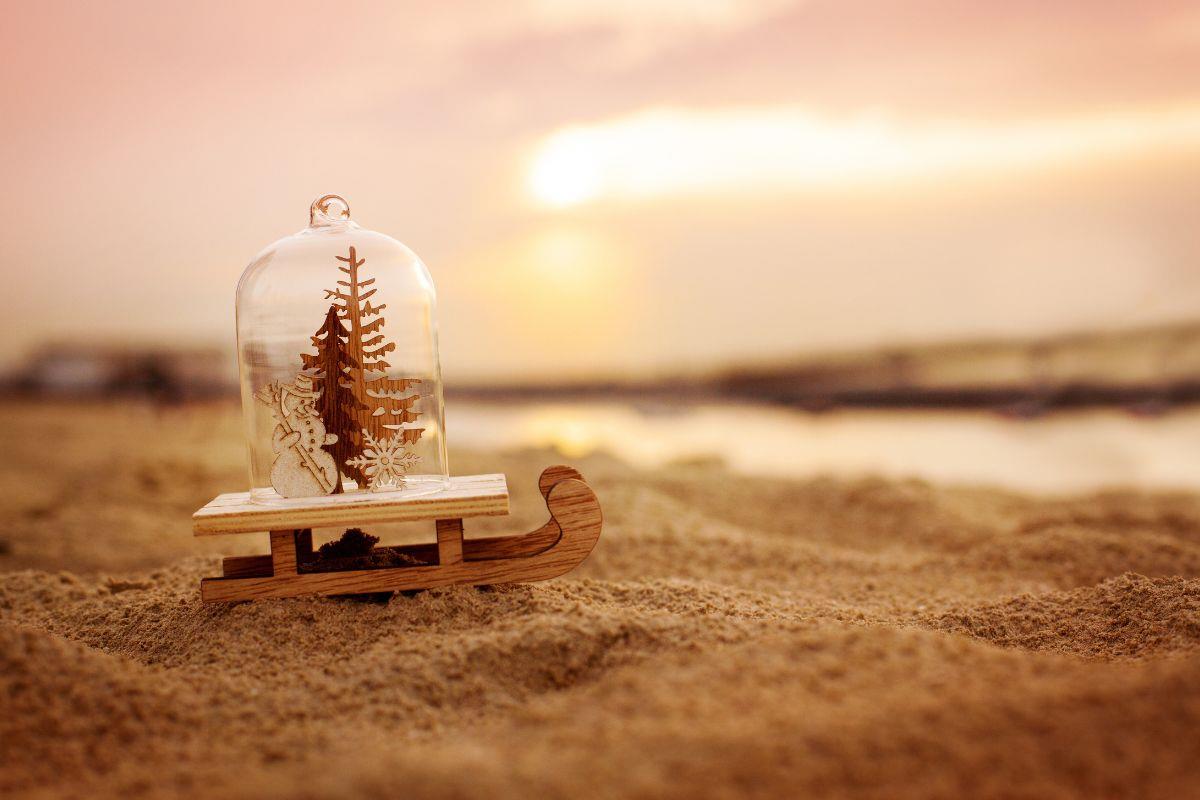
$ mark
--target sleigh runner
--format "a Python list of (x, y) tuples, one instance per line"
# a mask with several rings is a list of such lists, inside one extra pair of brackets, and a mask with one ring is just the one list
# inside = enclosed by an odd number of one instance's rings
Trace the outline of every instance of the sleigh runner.
[[(192, 515), (195, 536), (270, 531), (270, 555), (228, 557), (223, 560), (222, 576), (201, 580), (201, 596), (207, 602), (399, 591), (462, 584), (471, 585), (544, 580), (567, 573), (586, 558), (599, 538), (603, 518), (596, 495), (573, 467), (557, 466), (544, 470), (538, 483), (551, 517), (544, 526), (528, 534), (470, 539), (463, 539), (463, 518), (508, 514), (508, 489), (503, 474), (452, 478), (450, 487), (440, 494), (413, 497), (391, 494), (352, 493), (290, 500), (284, 505), (252, 503), (246, 493), (221, 495)], [(313, 558), (311, 528), (362, 523), (402, 522), (435, 519), (437, 542), (378, 549), (413, 561), (409, 566), (333, 571), (306, 571)]]

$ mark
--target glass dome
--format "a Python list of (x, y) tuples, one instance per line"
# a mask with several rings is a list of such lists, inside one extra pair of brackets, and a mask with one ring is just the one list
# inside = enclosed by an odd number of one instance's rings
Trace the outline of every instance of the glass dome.
[(413, 252), (390, 236), (364, 229), (351, 220), (347, 202), (334, 194), (312, 203), (308, 228), (269, 245), (248, 265), (239, 282), (236, 301), (238, 351), (242, 401), (249, 444), (251, 497), (258, 502), (282, 502), (281, 498), (377, 491), (423, 494), (443, 489), (448, 481), (441, 378), (437, 339), (435, 290), (428, 270)]

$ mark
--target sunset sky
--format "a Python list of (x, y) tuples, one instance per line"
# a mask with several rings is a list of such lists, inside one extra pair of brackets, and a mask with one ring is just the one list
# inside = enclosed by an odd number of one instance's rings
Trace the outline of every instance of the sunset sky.
[(709, 367), (829, 348), (1121, 327), (1200, 317), (1200, 4), (1191, 2), (884, 0), (691, 2), (518, 0), (506, 3), (7, 3), (0, 33), (0, 110), (4, 278), (9, 295), (0, 365), (16, 364), (33, 345), (84, 339), (212, 342), (232, 349), (234, 288), (243, 267), (266, 243), (304, 227), (309, 202), (328, 191), (346, 196), (359, 223), (398, 237), (424, 257), (440, 290), (443, 364), (449, 379), (629, 374)]

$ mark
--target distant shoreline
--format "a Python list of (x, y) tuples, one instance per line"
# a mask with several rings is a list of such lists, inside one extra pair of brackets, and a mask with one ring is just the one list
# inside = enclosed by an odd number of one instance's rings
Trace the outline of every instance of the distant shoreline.
[[(445, 386), (446, 397), (498, 402), (561, 400), (671, 403), (756, 402), (817, 412), (839, 408), (988, 409), (1019, 416), (1033, 416), (1050, 411), (1119, 406), (1137, 413), (1156, 414), (1178, 406), (1200, 402), (1200, 323), (1195, 323), (1024, 340), (1003, 339), (926, 344), (902, 344), (858, 351), (829, 352), (689, 374), (682, 372), (642, 378), (609, 376), (583, 380), (529, 379), (516, 383), (453, 379)], [(236, 369), (230, 352), (218, 347), (99, 345), (66, 342), (31, 353), (24, 368), (0, 380), (0, 393), (12, 396), (77, 398), (142, 397), (167, 404), (237, 396)]]
[(813, 391), (782, 379), (776, 381), (661, 383), (528, 384), (516, 386), (460, 386), (446, 389), (446, 398), (494, 402), (575, 401), (613, 400), (627, 402), (691, 403), (702, 402), (745, 402), (781, 406), (815, 413), (845, 408), (882, 409), (936, 409), (959, 410), (986, 409), (1023, 415), (1062, 410), (1121, 407), (1144, 413), (1157, 413), (1174, 407), (1200, 403), (1200, 381), (1172, 384), (1125, 385), (1079, 384), (1050, 388), (1030, 386), (987, 387), (967, 386), (936, 388), (886, 388)]

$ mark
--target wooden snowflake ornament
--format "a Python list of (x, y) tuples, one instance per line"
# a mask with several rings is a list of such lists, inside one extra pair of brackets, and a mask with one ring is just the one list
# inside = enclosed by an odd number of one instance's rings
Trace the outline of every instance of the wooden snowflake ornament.
[(403, 487), (404, 473), (421, 459), (418, 455), (404, 450), (405, 444), (402, 436), (377, 439), (364, 429), (362, 434), (367, 443), (361, 454), (350, 459), (346, 463), (359, 469), (367, 478), (369, 488), (374, 491)]

